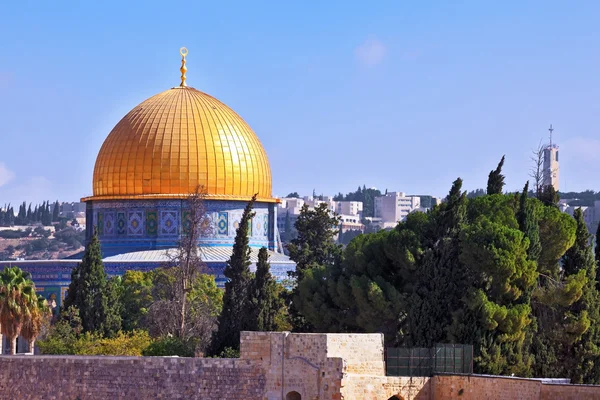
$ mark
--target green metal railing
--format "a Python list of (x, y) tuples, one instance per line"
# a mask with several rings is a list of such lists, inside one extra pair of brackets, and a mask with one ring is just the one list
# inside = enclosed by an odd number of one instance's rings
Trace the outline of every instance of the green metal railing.
[(462, 344), (438, 344), (432, 348), (386, 348), (386, 371), (388, 376), (406, 376), (410, 377), (425, 376), (432, 376), (437, 373), (473, 373), (473, 346)]

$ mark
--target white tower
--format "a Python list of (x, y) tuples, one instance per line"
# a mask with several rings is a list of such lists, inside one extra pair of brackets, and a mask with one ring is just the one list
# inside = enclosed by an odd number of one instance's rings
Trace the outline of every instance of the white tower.
[(551, 124), (549, 129), (550, 135), (550, 140), (549, 145), (544, 148), (543, 179), (543, 186), (552, 185), (557, 192), (559, 191), (559, 146), (552, 142), (553, 128)]

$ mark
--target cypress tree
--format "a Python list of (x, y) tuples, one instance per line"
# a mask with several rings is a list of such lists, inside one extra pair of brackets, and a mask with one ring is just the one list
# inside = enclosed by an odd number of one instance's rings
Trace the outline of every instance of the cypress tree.
[(418, 280), (415, 286), (409, 318), (410, 344), (429, 347), (438, 342), (445, 341), (448, 329), (452, 322), (454, 312), (458, 312), (463, 306), (462, 299), (466, 290), (466, 276), (464, 268), (459, 259), (459, 235), (466, 218), (466, 193), (462, 191), (462, 179), (458, 178), (454, 183), (444, 203), (431, 212), (430, 231), (424, 241), (428, 249), (424, 254), (422, 264), (417, 272)]
[(505, 160), (505, 156), (503, 156), (500, 161), (496, 169), (491, 171), (489, 175), (487, 187), (487, 195), (496, 194), (501, 194), (504, 186), (504, 176), (501, 172)]
[(268, 260), (269, 257), (267, 249), (263, 247), (259, 251), (256, 273), (251, 285), (250, 296), (250, 300), (251, 310), (249, 310), (253, 315), (251, 322), (253, 325), (251, 330), (262, 331), (272, 331), (276, 330), (275, 318), (282, 305), (277, 294), (276, 282), (270, 272), (270, 264)]
[(226, 264), (224, 275), (228, 280), (225, 284), (225, 291), (223, 299), (223, 308), (218, 323), (218, 331), (213, 339), (212, 354), (219, 354), (226, 348), (239, 349), (240, 332), (249, 327), (249, 291), (252, 279), (252, 275), (249, 268), (251, 264), (248, 233), (251, 220), (255, 214), (252, 210), (256, 197), (256, 193), (245, 208), (238, 226), (231, 257)]
[(543, 187), (538, 197), (541, 202), (546, 206), (552, 206), (557, 207), (559, 199), (560, 199), (558, 193), (552, 185), (548, 185)]
[(55, 201), (54, 206), (52, 212), (52, 222), (58, 222), (59, 220), (59, 203), (57, 199), (56, 202)]
[(528, 251), (528, 258), (531, 260), (537, 260), (541, 252), (541, 247), (539, 230), (539, 226), (534, 213), (533, 208), (528, 199), (529, 186), (529, 182), (528, 180), (521, 194), (519, 204), (519, 210), (517, 214), (517, 218), (520, 230), (524, 233), (527, 238), (529, 238), (530, 243)]
[(96, 227), (94, 233), (86, 249), (82, 262), (75, 267), (71, 274), (72, 280), (64, 304), (65, 309), (74, 306), (78, 308), (84, 331), (100, 333), (106, 336), (112, 336), (120, 329), (121, 323), (118, 311), (119, 303), (115, 297), (115, 288), (110, 285), (102, 261), (101, 249)]

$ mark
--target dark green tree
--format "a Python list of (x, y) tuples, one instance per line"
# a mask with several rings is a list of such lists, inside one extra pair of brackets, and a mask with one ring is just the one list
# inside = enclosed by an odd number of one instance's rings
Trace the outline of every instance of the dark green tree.
[(298, 192), (293, 192), (289, 193), (286, 197), (287, 198), (300, 198), (300, 194), (299, 196)]
[(342, 247), (336, 243), (335, 238), (340, 218), (330, 212), (327, 204), (323, 203), (312, 210), (304, 205), (294, 225), (297, 235), (287, 247), (290, 257), (296, 264), (295, 270), (287, 273), (295, 279), (296, 285), (292, 290), (287, 299), (290, 316), (295, 331), (309, 331), (313, 328), (303, 315), (306, 297), (300, 295), (299, 289), (306, 274), (314, 269), (323, 268), (330, 268), (340, 261), (342, 256)]
[(274, 331), (277, 329), (276, 318), (283, 305), (281, 300), (278, 294), (276, 282), (270, 272), (270, 264), (268, 260), (269, 257), (267, 249), (263, 247), (259, 250), (255, 276), (251, 283), (250, 292), (249, 313), (253, 315), (249, 322), (253, 325), (248, 329), (259, 331)]
[(491, 171), (489, 174), (487, 188), (487, 195), (496, 194), (502, 194), (503, 189), (504, 185), (504, 175), (502, 175), (502, 168), (505, 160), (505, 156), (503, 156), (500, 161), (496, 169)]
[(431, 221), (429, 231), (423, 238), (423, 243), (427, 248), (423, 255), (422, 264), (417, 272), (418, 276), (411, 302), (413, 303), (409, 315), (410, 337), (409, 344), (413, 345), (429, 347), (435, 343), (445, 341), (448, 327), (452, 324), (452, 314), (463, 307), (462, 299), (466, 291), (466, 279), (465, 270), (459, 258), (459, 235), (466, 221), (466, 210), (467, 206), (466, 193), (462, 191), (462, 179), (458, 178), (454, 182), (445, 202), (434, 208), (430, 215)]
[(555, 188), (551, 185), (545, 185), (541, 190), (538, 197), (541, 202), (546, 206), (553, 206), (557, 207), (560, 198)]
[(52, 222), (58, 222), (59, 220), (59, 203), (57, 199), (56, 202), (54, 204), (52, 212)]
[(96, 228), (94, 233), (86, 248), (82, 262), (72, 271), (70, 284), (64, 304), (65, 309), (73, 306), (78, 308), (84, 331), (99, 333), (111, 337), (121, 328), (121, 321), (119, 311), (119, 301), (116, 289), (108, 280), (102, 261), (101, 250)]
[(135, 329), (140, 329), (144, 318), (147, 314), (149, 308), (153, 302), (152, 293), (153, 284), (152, 279), (152, 274), (140, 271), (127, 270), (123, 276), (121, 281), (122, 289), (121, 302), (122, 306), (121, 311), (123, 331), (131, 331)]
[(252, 210), (256, 199), (255, 194), (245, 208), (237, 229), (232, 254), (225, 267), (224, 274), (228, 280), (225, 284), (225, 293), (223, 299), (223, 309), (218, 321), (218, 330), (214, 338), (212, 350), (213, 355), (219, 354), (226, 348), (239, 349), (240, 332), (250, 326), (248, 311), (250, 307), (250, 299), (249, 292), (252, 281), (252, 275), (249, 268), (251, 264), (248, 232), (251, 221), (255, 214)]
[(301, 209), (301, 211), (294, 225), (297, 235), (287, 247), (290, 257), (296, 264), (296, 270), (289, 273), (291, 277), (296, 278), (299, 282), (303, 277), (304, 270), (320, 265), (330, 265), (341, 256), (341, 247), (335, 243), (335, 238), (338, 233), (337, 229), (339, 225), (340, 218), (330, 212), (327, 204), (323, 203), (311, 210), (305, 203)]
[(529, 182), (527, 182), (520, 197), (519, 208), (517, 215), (517, 219), (519, 224), (519, 228), (529, 240), (528, 256), (530, 260), (537, 260), (541, 252), (541, 248), (539, 227), (532, 203), (534, 200), (528, 198), (529, 190)]

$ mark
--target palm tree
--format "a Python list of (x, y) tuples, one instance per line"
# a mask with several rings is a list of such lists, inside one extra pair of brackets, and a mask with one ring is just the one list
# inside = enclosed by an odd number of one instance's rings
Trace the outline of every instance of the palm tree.
[(29, 307), (29, 317), (24, 322), (21, 331), (21, 336), (28, 341), (29, 347), (29, 351), (33, 353), (34, 345), (37, 338), (41, 332), (45, 322), (49, 321), (52, 315), (51, 310), (46, 299), (42, 296), (38, 294), (37, 300), (31, 303)]
[(30, 307), (32, 303), (36, 301), (36, 297), (34, 284), (28, 277), (29, 275), (17, 267), (6, 267), (0, 274), (0, 331), (11, 341), (10, 355), (16, 354), (16, 341), (21, 332), (24, 323), (30, 316)]

